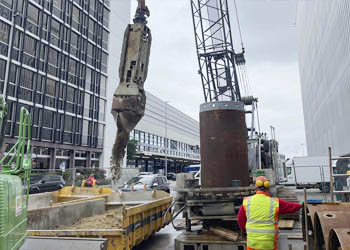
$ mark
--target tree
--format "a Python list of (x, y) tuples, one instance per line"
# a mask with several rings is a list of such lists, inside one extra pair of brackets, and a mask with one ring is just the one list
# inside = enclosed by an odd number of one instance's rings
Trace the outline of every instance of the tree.
[(134, 160), (136, 156), (136, 152), (138, 141), (134, 139), (133, 139), (129, 140), (129, 141), (127, 145), (127, 159), (130, 160)]

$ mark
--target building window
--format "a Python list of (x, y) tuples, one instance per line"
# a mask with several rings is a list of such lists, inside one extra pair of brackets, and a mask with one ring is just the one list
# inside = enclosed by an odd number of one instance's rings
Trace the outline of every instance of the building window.
[(66, 51), (67, 53), (69, 50), (70, 44), (69, 46), (70, 40), (69, 42), (70, 34), (70, 29), (64, 26), (62, 26), (62, 36), (60, 37), (64, 38), (61, 40), (63, 41), (62, 44), (62, 49)]
[(92, 96), (90, 94), (86, 93), (85, 92), (84, 103), (84, 117), (88, 117), (92, 118), (92, 112), (90, 112), (91, 110), (91, 106), (93, 103)]
[(64, 108), (64, 103), (65, 99), (66, 91), (67, 86), (65, 84), (61, 83), (60, 86), (59, 94), (58, 99), (58, 109), (59, 109), (63, 110)]
[(63, 80), (67, 81), (67, 78), (69, 66), (69, 56), (68, 56), (61, 54), (62, 58), (61, 63), (61, 75), (60, 75)]
[(95, 31), (95, 22), (90, 18), (89, 17), (88, 32), (88, 37), (90, 40), (95, 41), (96, 34)]
[(33, 88), (33, 84), (35, 81), (35, 73), (29, 70), (22, 68), (22, 70), (19, 84), (20, 88), (19, 87), (18, 97), (21, 99), (28, 101), (32, 101)]
[(80, 31), (80, 13), (81, 13), (79, 9), (74, 5), (73, 4), (72, 19), (72, 28), (77, 29), (75, 30)]
[(81, 143), (81, 137), (82, 123), (82, 119), (76, 119), (76, 123), (75, 127), (76, 127), (74, 136), (75, 138), (75, 143), (76, 145), (80, 145)]
[(88, 42), (87, 53), (87, 63), (92, 66), (94, 66), (93, 62), (94, 54), (94, 48), (93, 44), (89, 43)]
[(37, 35), (39, 34), (39, 27), (38, 29), (39, 21), (39, 9), (37, 8), (33, 5), (29, 3), (28, 5), (27, 12), (27, 19), (26, 30), (29, 31), (34, 34)]
[(41, 139), (43, 140), (50, 141), (52, 140), (53, 128), (54, 111), (45, 110), (44, 108), (43, 113), (42, 126), (41, 135)]
[(89, 3), (89, 14), (95, 17), (96, 2), (96, 0), (90, 0)]
[(62, 0), (53, 0), (53, 11), (52, 11), (55, 16), (56, 14), (56, 16), (61, 18), (61, 10), (63, 9), (62, 6), (63, 8), (62, 4)]
[(89, 121), (85, 120), (83, 120), (83, 124), (82, 137), (82, 145), (86, 146), (87, 144), (88, 146), (88, 142), (89, 128)]
[(36, 58), (37, 54), (36, 52), (38, 41), (35, 39), (27, 35), (25, 35), (24, 41), (23, 52), (24, 50), (23, 57), (23, 63), (34, 68), (35, 68), (36, 64)]
[(106, 8), (104, 8), (103, 13), (103, 25), (107, 27), (109, 27), (109, 10)]
[(10, 27), (9, 25), (1, 21), (0, 22), (0, 54), (7, 56), (8, 50), (9, 39)]
[(91, 88), (92, 80), (92, 70), (88, 67), (86, 67), (85, 85), (85, 89), (88, 90), (92, 89)]
[(5, 78), (6, 66), (6, 61), (0, 59), (0, 92), (3, 93), (4, 83)]
[(103, 31), (102, 44), (102, 48), (105, 48), (103, 49), (108, 50), (108, 43), (109, 35), (108, 30), (107, 32), (104, 28)]
[(14, 1), (10, 0), (1, 0), (0, 3), (1, 4), (9, 8), (13, 7), (12, 6), (12, 2)]
[(46, 88), (45, 105), (47, 106), (55, 108), (56, 86), (56, 82), (54, 80), (47, 78), (46, 84)]
[(64, 127), (64, 131), (63, 140), (65, 143), (73, 143), (73, 133), (75, 129), (75, 121), (76, 119), (71, 116), (67, 115), (65, 117)]
[(12, 0), (1, 0), (0, 3), (0, 16), (1, 16), (9, 20), (13, 19), (12, 18), (12, 10), (11, 12), (12, 4)]
[(105, 121), (105, 115), (106, 101), (102, 99), (100, 99), (99, 106), (99, 120), (101, 121)]
[(102, 72), (107, 73), (108, 61), (108, 54), (104, 52), (102, 52), (102, 57), (101, 70)]
[(107, 80), (107, 76), (106, 78), (105, 76), (101, 74), (100, 89), (100, 95), (104, 97), (106, 97)]
[(39, 108), (35, 107), (33, 108), (32, 109), (32, 132), (31, 130), (32, 139), (38, 139), (39, 137), (39, 126), (41, 118), (42, 110)]
[(79, 58), (78, 47), (79, 35), (73, 31), (71, 31), (71, 54), (78, 58)]
[(71, 25), (71, 19), (72, 5), (70, 1), (65, 1), (65, 9), (64, 14), (63, 12), (65, 18), (63, 18), (67, 24)]
[(98, 127), (98, 141), (97, 146), (99, 147), (103, 147), (104, 137), (105, 126), (103, 124), (99, 124)]
[(61, 24), (53, 18), (52, 21), (51, 25), (50, 40), (51, 44), (56, 45), (54, 46), (59, 47), (60, 43), (60, 30)]
[(66, 107), (66, 111), (72, 113), (74, 113), (74, 98), (75, 96), (74, 91), (75, 93), (74, 88), (73, 88), (69, 86), (67, 86), (67, 91), (66, 102), (67, 100)]
[(81, 31), (82, 35), (86, 36), (87, 38), (88, 28), (88, 22), (89, 18), (88, 15), (87, 15), (83, 13), (82, 12), (81, 19), (82, 19), (81, 24), (82, 24), (81, 27)]
[(42, 25), (41, 23), (42, 31), (42, 35), (41, 35), (44, 40), (48, 40), (48, 35), (49, 25), (49, 21), (50, 19), (48, 14), (44, 13), (43, 12), (42, 21)]
[(46, 71), (47, 52), (48, 46), (42, 43), (41, 42), (40, 49), (40, 56), (39, 63), (40, 61), (39, 70), (40, 70), (44, 72)]
[(53, 128), (53, 111), (51, 111), (44, 109), (43, 114), (43, 118), (44, 118), (42, 122), (42, 126), (45, 128)]
[(78, 62), (73, 59), (69, 59), (69, 71), (68, 82), (69, 82), (73, 84), (77, 85), (76, 79), (78, 74)]
[(59, 53), (55, 49), (51, 48), (49, 48), (48, 69), (48, 73), (54, 76), (56, 76), (58, 75), (58, 71)]

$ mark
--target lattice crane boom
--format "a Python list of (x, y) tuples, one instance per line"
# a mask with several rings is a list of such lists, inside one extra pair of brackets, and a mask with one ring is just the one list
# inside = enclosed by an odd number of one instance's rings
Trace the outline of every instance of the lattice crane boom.
[(236, 54), (234, 50), (231, 27), (230, 23), (229, 8), (227, 0), (191, 0), (191, 5), (197, 52), (199, 67), (199, 73), (201, 77), (204, 92), (205, 102), (220, 101), (241, 101), (241, 95), (236, 65), (241, 61), (245, 62), (244, 57), (244, 51), (240, 54)]

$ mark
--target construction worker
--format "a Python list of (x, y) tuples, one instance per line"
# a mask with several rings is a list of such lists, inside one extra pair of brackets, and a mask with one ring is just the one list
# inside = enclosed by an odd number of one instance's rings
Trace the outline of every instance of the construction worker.
[(270, 181), (264, 176), (257, 177), (255, 182), (257, 191), (255, 195), (245, 198), (238, 214), (238, 223), (241, 230), (245, 230), (247, 233), (247, 250), (277, 250), (278, 228), (278, 218), (279, 214), (287, 214), (296, 212), (303, 206), (300, 204), (288, 202), (276, 198), (272, 198), (269, 193)]
[(92, 172), (88, 178), (87, 183), (86, 181), (87, 186), (86, 184), (87, 187), (93, 187), (94, 185), (94, 181), (96, 184), (100, 184), (99, 183), (96, 179), (93, 173)]

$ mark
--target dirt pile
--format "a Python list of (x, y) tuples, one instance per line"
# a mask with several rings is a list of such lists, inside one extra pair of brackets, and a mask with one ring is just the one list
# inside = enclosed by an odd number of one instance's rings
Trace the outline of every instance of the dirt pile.
[(108, 211), (104, 214), (91, 217), (84, 218), (74, 223), (72, 226), (68, 227), (61, 227), (58, 229), (63, 230), (74, 230), (78, 229), (81, 230), (86, 229), (84, 230), (99, 229), (118, 229), (122, 228), (123, 220), (123, 208), (121, 207), (122, 208), (113, 209)]

